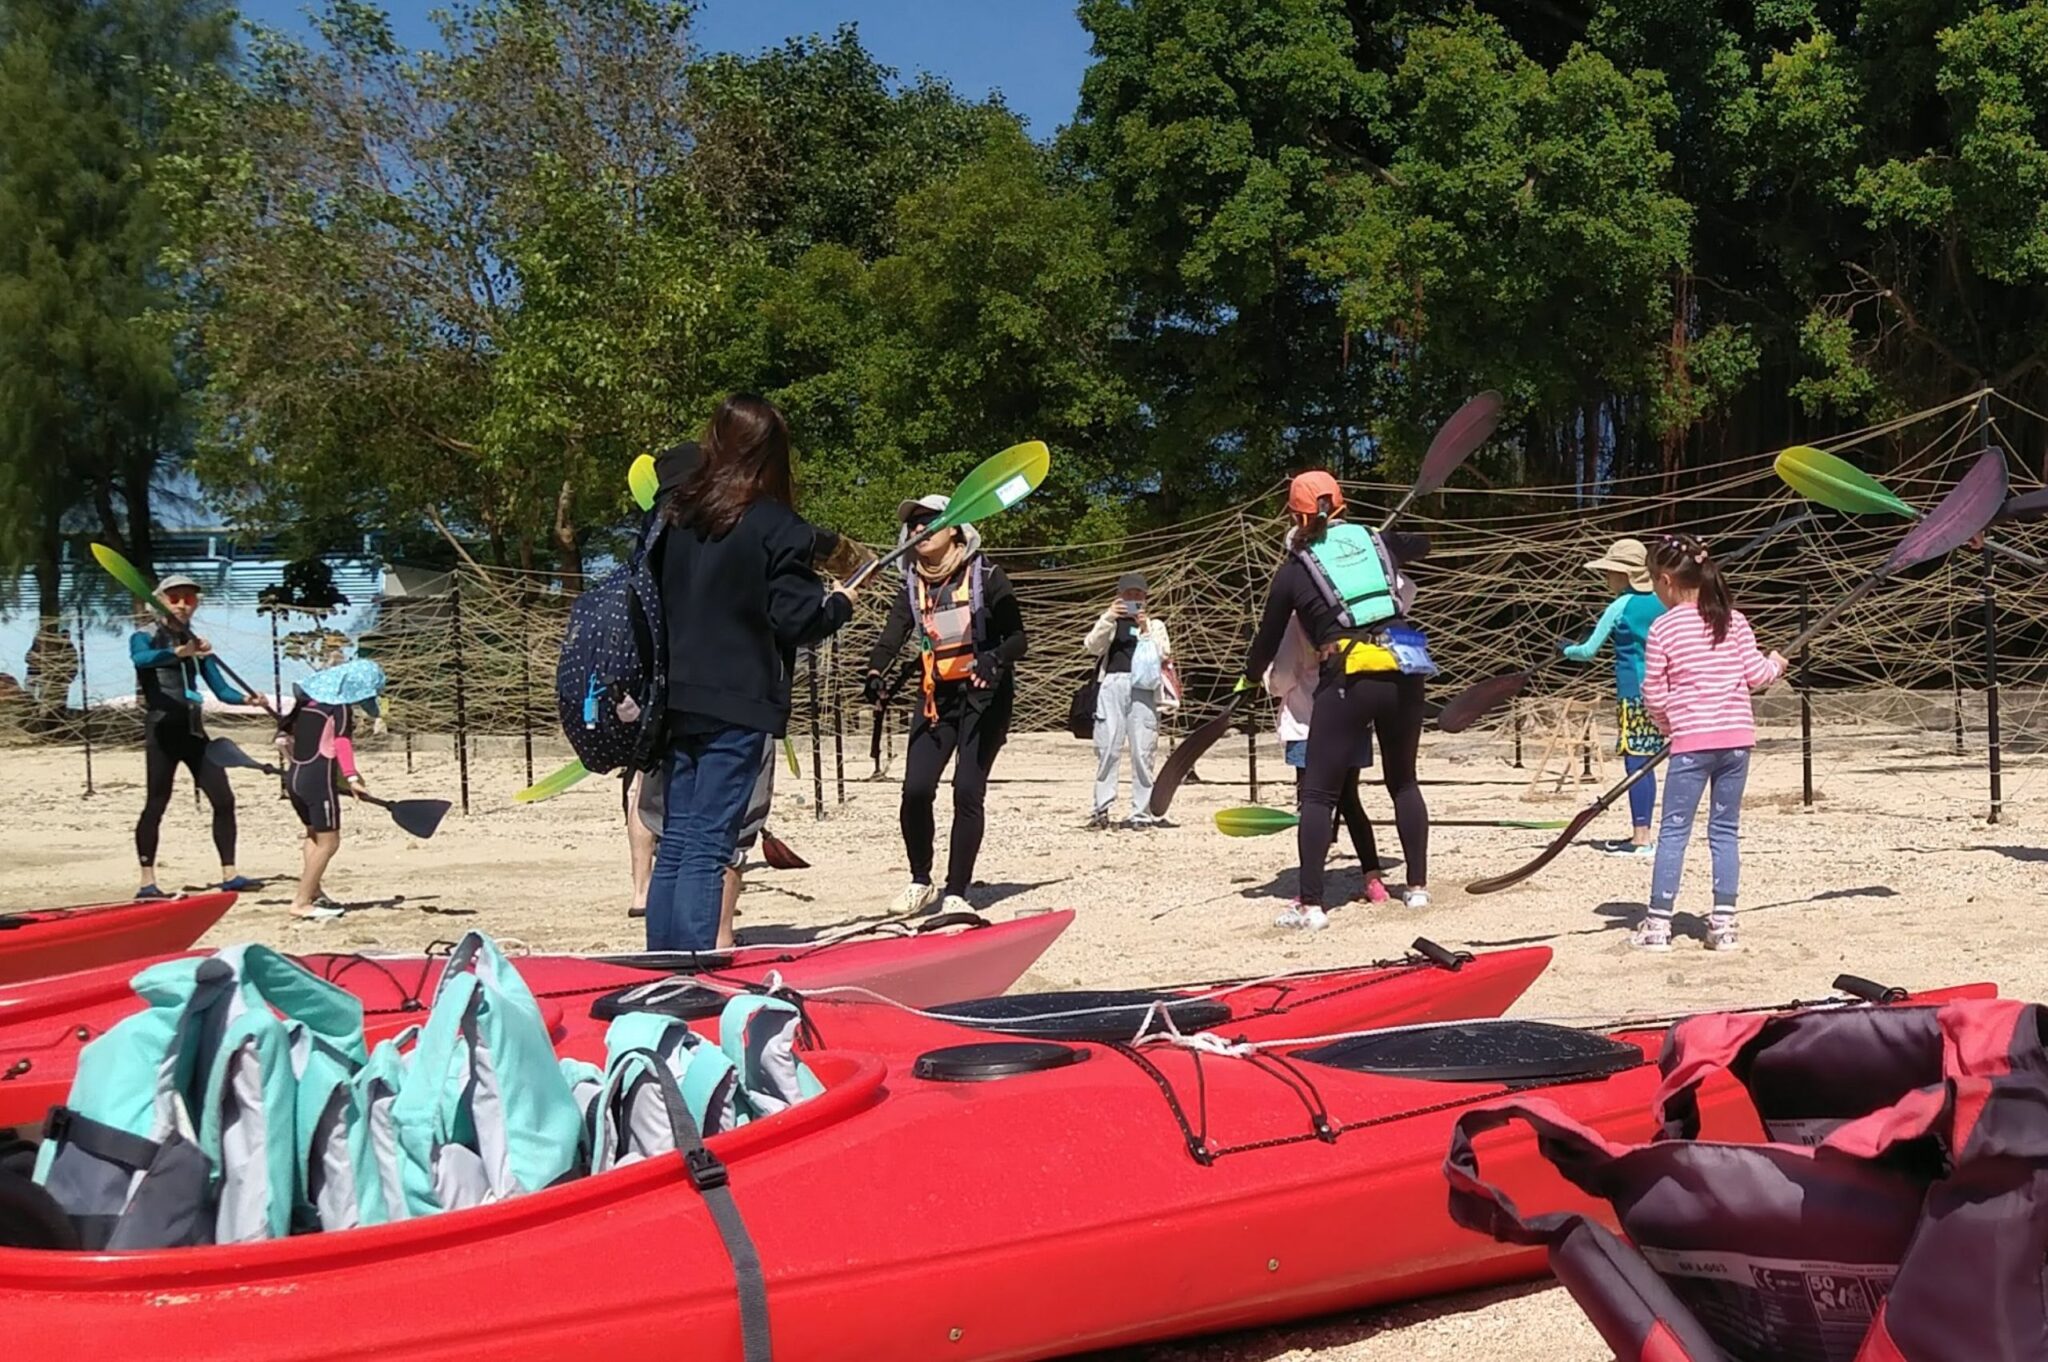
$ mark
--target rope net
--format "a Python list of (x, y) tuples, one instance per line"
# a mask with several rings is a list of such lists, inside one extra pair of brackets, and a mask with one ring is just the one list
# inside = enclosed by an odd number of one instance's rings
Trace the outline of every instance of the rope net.
[[(1752, 455), (1702, 469), (1579, 485), (1491, 490), (1462, 472), (1452, 487), (1412, 505), (1401, 527), (1431, 535), (1431, 556), (1410, 570), (1418, 585), (1417, 615), (1442, 673), (1429, 686), (1433, 709), (1473, 682), (1553, 656), (1563, 638), (1583, 638), (1608, 599), (1598, 576), (1582, 567), (1616, 538), (1682, 528), (1724, 553), (1783, 518), (1811, 509), (1772, 474), (1770, 455)], [(1886, 584), (1814, 645), (1806, 674), (1818, 782), (1835, 766), (1885, 753), (1903, 780), (1986, 758), (1986, 617), (1994, 622), (2008, 804), (2026, 798), (2045, 769), (2048, 582), (2026, 568), (1966, 549)], [(1256, 501), (1108, 544), (1006, 545), (999, 520), (981, 528), (1019, 595), (1031, 648), (1019, 674), (1018, 731), (1063, 729), (1071, 696), (1094, 669), (1080, 642), (1129, 570), (1148, 578), (1152, 615), (1168, 623), (1187, 702), (1167, 723), (1169, 739), (1206, 715), (1235, 681), (1281, 549), (1283, 499), (1278, 488)], [(394, 734), (502, 740), (532, 733), (544, 771), (569, 755), (556, 726), (552, 673), (569, 601), (541, 574), (466, 566), (451, 576), (449, 592), (384, 601), (359, 643), (389, 674), (389, 718)], [(1736, 598), (1766, 649), (1798, 631), (1803, 609), (1818, 613), (1882, 561), (1904, 528), (1899, 519), (1825, 513), (1730, 570)], [(1874, 470), (1908, 503), (1931, 506), (1989, 441), (2004, 442), (1999, 423), (2035, 418), (1994, 395), (1986, 418), (1972, 396), (1816, 444)], [(843, 728), (848, 767), (865, 776), (873, 713), (860, 698), (869, 655), (902, 579), (890, 576), (864, 592), (855, 620), (834, 643), (798, 657), (791, 737), (807, 762), (815, 730), (829, 764), (835, 722)], [(1591, 701), (1610, 744), (1611, 665), (1605, 657), (1589, 666), (1555, 662), (1522, 695), (1458, 740), (1430, 733), (1424, 745), (1491, 740), (1506, 757), (1517, 725), (1565, 700)], [(0, 703), (0, 741), (81, 741), (81, 714), (26, 723), (22, 706)], [(1757, 701), (1767, 745), (1797, 737), (1799, 697), (1782, 686)], [(1371, 524), (1406, 488), (1374, 483), (1346, 483), (1354, 519)], [(139, 724), (95, 714), (95, 743), (132, 743)], [(1996, 532), (2017, 549), (2048, 552), (2048, 533), (2016, 524)], [(888, 716), (898, 747), (917, 695), (913, 681)], [(2035, 483), (2028, 470), (2013, 469), (2015, 492)], [(1271, 705), (1256, 710), (1270, 730)]]

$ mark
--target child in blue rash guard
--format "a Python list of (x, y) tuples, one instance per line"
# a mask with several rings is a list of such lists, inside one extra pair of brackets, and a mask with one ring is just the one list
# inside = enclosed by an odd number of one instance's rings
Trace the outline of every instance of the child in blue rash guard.
[[(1563, 656), (1578, 662), (1590, 662), (1610, 638), (1614, 645), (1617, 706), (1617, 751), (1631, 774), (1662, 752), (1666, 739), (1649, 717), (1643, 703), (1646, 644), (1650, 626), (1666, 609), (1653, 590), (1644, 544), (1635, 538), (1617, 539), (1605, 555), (1585, 563), (1586, 568), (1603, 573), (1608, 591), (1616, 593), (1587, 640), (1563, 645)], [(1629, 788), (1633, 837), (1626, 841), (1601, 844), (1608, 853), (1646, 858), (1655, 856), (1652, 829), (1656, 790), (1654, 773)]]

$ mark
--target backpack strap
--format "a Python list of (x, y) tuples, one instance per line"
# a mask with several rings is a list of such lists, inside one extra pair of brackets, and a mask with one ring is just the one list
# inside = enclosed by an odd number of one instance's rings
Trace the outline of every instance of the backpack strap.
[(727, 1169), (717, 1155), (707, 1149), (667, 1066), (651, 1051), (629, 1051), (617, 1058), (636, 1057), (646, 1065), (650, 1087), (659, 1094), (670, 1122), (672, 1138), (692, 1184), (703, 1198), (733, 1267), (739, 1303), (743, 1362), (770, 1362), (771, 1348), (764, 1275), (758, 1252), (729, 1187)]

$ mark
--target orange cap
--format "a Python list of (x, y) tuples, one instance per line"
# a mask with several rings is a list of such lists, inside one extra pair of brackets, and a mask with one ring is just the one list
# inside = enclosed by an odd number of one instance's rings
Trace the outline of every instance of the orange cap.
[(1307, 515), (1318, 514), (1320, 498), (1328, 498), (1331, 510), (1342, 509), (1345, 505), (1345, 499), (1339, 483), (1328, 471), (1314, 470), (1297, 475), (1290, 481), (1287, 507), (1292, 511)]

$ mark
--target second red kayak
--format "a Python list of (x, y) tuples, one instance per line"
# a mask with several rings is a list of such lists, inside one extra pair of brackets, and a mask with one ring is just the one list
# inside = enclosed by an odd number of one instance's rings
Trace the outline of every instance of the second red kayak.
[(196, 895), (0, 914), (0, 984), (10, 984), (172, 953), (188, 948), (220, 919), (237, 898), (231, 891)]
[[(612, 957), (530, 955), (513, 960), (559, 1037), (568, 1024), (588, 1016), (593, 1000), (627, 988), (700, 978), (731, 990), (764, 983), (773, 976), (792, 989), (856, 987), (917, 1008), (999, 993), (1013, 985), (1074, 919), (1071, 909), (991, 923), (949, 924), (938, 930), (896, 929), (890, 934), (784, 946), (745, 947), (719, 954)], [(82, 1046), (141, 1006), (128, 981), (154, 960), (142, 959), (115, 966), (0, 988), (0, 1127), (39, 1123), (48, 1108), (65, 1100)], [(299, 958), (308, 968), (345, 986), (365, 1003), (365, 1034), (372, 1043), (424, 1018), (446, 957), (435, 955), (310, 954)]]

